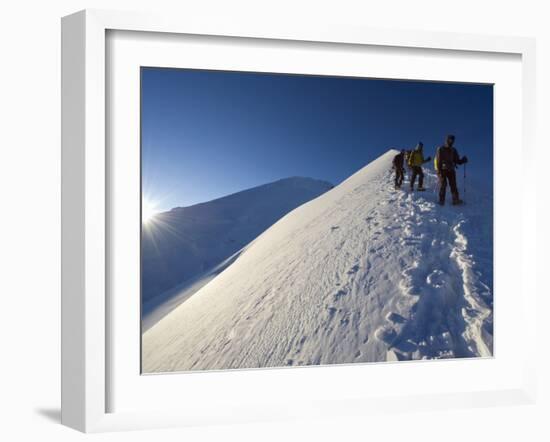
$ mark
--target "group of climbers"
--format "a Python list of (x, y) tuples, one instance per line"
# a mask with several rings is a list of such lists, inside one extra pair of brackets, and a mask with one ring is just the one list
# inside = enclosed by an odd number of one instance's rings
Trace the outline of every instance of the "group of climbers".
[[(444, 205), (447, 185), (449, 185), (451, 192), (453, 205), (461, 204), (463, 201), (459, 198), (459, 194), (456, 182), (456, 168), (460, 165), (465, 164), (469, 161), (465, 155), (461, 159), (454, 145), (455, 139), (455, 135), (447, 135), (445, 144), (437, 148), (434, 160), (434, 168), (437, 174), (439, 182), (439, 204)], [(419, 142), (414, 150), (403, 150), (393, 158), (393, 167), (395, 171), (395, 184), (396, 188), (400, 188), (404, 180), (405, 168), (405, 164), (408, 168), (410, 177), (410, 189), (413, 191), (417, 176), (418, 178), (418, 185), (417, 190), (422, 191), (426, 190), (423, 186), (424, 176), (422, 165), (430, 161), (432, 157), (424, 158), (423, 151), (423, 143)]]

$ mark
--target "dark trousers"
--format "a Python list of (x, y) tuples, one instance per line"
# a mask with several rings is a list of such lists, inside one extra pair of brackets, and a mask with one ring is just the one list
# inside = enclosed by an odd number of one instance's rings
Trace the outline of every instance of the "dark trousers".
[(421, 188), (423, 187), (424, 174), (421, 166), (412, 166), (412, 175), (410, 180), (410, 184), (411, 190), (414, 186), (414, 184), (416, 180), (417, 175), (419, 179), (418, 183), (418, 187)]
[(404, 177), (404, 169), (402, 168), (396, 168), (395, 171), (396, 175), (395, 176), (395, 185), (396, 187), (400, 187), (402, 184)]
[(446, 193), (447, 183), (449, 184), (453, 200), (454, 201), (459, 201), (459, 194), (456, 181), (456, 174), (454, 169), (444, 169), (439, 172), (439, 198), (441, 202), (444, 202)]

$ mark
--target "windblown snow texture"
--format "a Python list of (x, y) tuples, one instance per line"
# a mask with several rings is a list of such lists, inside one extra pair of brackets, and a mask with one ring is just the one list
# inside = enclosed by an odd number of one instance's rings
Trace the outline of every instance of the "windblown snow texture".
[[(228, 266), (142, 335), (143, 372), (160, 372), (326, 364), (395, 360), (492, 356), (492, 195), (480, 192), (468, 196), (467, 206), (440, 207), (433, 192), (412, 193), (393, 189), (390, 167), (395, 151), (389, 151), (333, 189), (290, 212), (243, 249)], [(427, 174), (427, 188), (433, 188), (435, 176)]]
[(146, 312), (160, 303), (151, 300), (162, 293), (162, 299), (167, 299), (166, 291), (199, 275), (210, 270), (238, 251), (288, 212), (323, 193), (333, 186), (329, 183), (308, 178), (294, 177), (270, 183), (208, 202), (187, 207), (177, 208), (156, 215), (142, 230), (142, 301)]

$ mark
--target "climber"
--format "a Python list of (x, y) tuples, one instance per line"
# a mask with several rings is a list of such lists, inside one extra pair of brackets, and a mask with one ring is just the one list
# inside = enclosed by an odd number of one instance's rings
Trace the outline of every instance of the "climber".
[(393, 159), (393, 168), (395, 171), (395, 187), (396, 189), (401, 187), (404, 177), (404, 164), (405, 150), (401, 150), (400, 154), (395, 155)]
[(414, 150), (410, 154), (408, 160), (408, 164), (411, 168), (410, 189), (413, 190), (417, 175), (419, 178), (418, 187), (418, 191), (423, 191), (427, 190), (423, 186), (424, 174), (422, 169), (422, 165), (430, 161), (431, 157), (424, 159), (423, 154), (423, 143), (419, 142)]
[(447, 135), (445, 144), (439, 147), (436, 152), (434, 160), (434, 167), (437, 173), (439, 180), (439, 204), (444, 206), (447, 184), (449, 184), (452, 196), (452, 205), (462, 204), (464, 202), (459, 198), (459, 194), (456, 182), (456, 174), (455, 170), (459, 165), (466, 164), (469, 159), (465, 156), (460, 159), (458, 152), (454, 147), (455, 135)]

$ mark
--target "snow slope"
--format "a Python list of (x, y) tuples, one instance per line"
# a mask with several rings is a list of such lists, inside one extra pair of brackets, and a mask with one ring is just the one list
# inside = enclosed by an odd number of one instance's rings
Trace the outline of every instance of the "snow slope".
[(456, 207), (435, 205), (436, 197), (430, 189), (435, 182), (433, 175), (427, 177), (428, 192), (416, 193), (393, 189), (390, 167), (395, 151), (389, 151), (333, 189), (290, 212), (246, 247), (229, 266), (142, 335), (143, 372), (159, 372), (362, 362), (411, 359), (492, 356), (492, 198), (490, 194), (469, 192), (467, 205)]
[[(187, 207), (176, 208), (156, 215), (142, 228), (142, 294), (143, 308), (146, 315), (160, 303), (169, 300), (174, 287), (213, 269), (255, 238), (263, 231), (291, 210), (323, 193), (333, 186), (329, 183), (308, 178), (293, 177), (253, 188), (211, 201)], [(161, 294), (161, 299), (153, 299)]]

